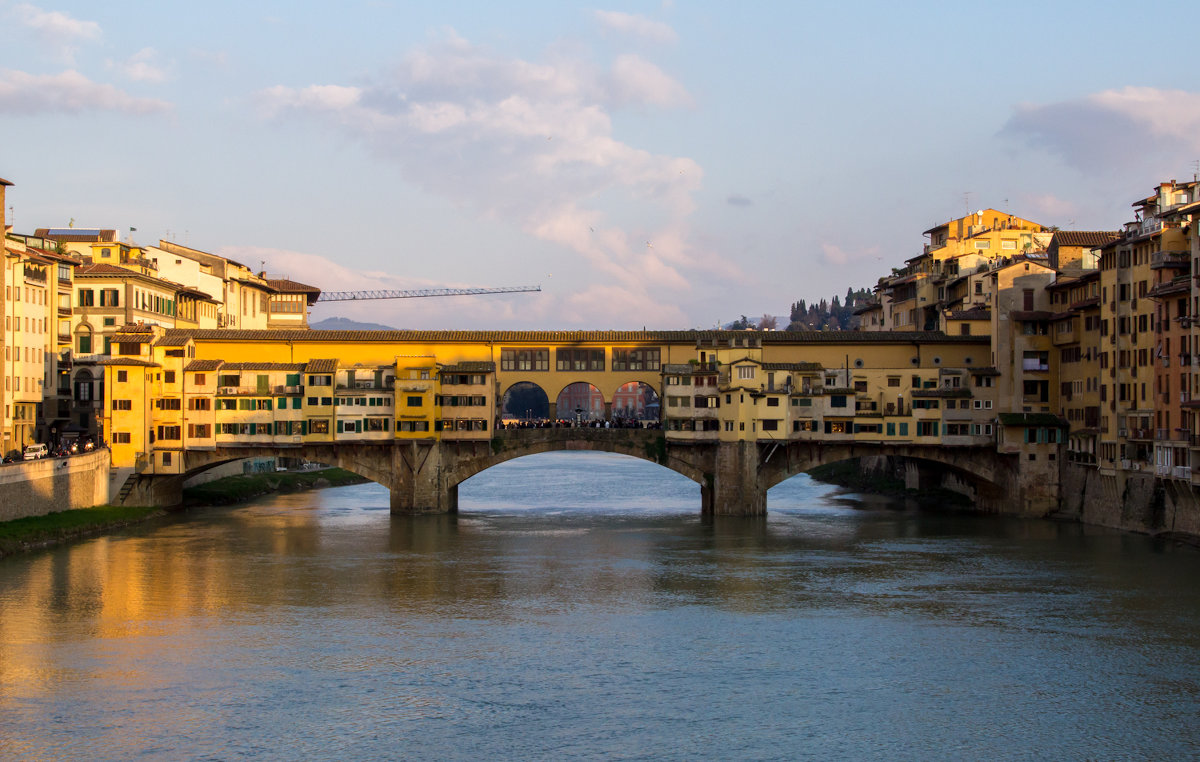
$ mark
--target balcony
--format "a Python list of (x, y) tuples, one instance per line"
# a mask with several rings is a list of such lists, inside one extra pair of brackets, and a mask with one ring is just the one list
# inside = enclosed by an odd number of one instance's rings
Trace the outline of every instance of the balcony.
[(1159, 269), (1167, 267), (1186, 267), (1190, 265), (1190, 260), (1189, 253), (1185, 251), (1160, 251), (1152, 254), (1151, 261), (1151, 265), (1152, 269)]

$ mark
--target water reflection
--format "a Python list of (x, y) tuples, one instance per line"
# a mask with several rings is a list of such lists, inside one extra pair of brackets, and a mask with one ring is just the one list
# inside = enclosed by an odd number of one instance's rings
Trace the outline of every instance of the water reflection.
[(569, 453), (515, 461), (464, 484), (460, 515), (389, 517), (387, 492), (375, 485), (280, 496), (238, 508), (204, 510), (51, 551), (0, 561), (0, 750), (7, 756), (241, 756), (288, 748), (303, 756), (493, 756), (774, 756), (785, 742), (814, 756), (1012, 756), (1017, 748), (1076, 757), (1177, 756), (1200, 743), (1192, 718), (1200, 705), (1200, 594), (1193, 585), (1200, 553), (1142, 538), (1062, 524), (920, 513), (797, 478), (771, 490), (768, 518), (700, 520), (698, 487), (664, 470), (620, 457)]

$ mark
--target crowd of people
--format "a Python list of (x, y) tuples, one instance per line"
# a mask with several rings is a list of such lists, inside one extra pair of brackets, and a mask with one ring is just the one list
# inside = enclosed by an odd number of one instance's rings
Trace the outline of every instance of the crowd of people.
[(635, 418), (615, 417), (611, 420), (591, 419), (528, 419), (504, 421), (499, 424), (497, 428), (510, 429), (582, 428), (621, 429), (661, 429), (661, 422), (657, 420), (643, 420)]

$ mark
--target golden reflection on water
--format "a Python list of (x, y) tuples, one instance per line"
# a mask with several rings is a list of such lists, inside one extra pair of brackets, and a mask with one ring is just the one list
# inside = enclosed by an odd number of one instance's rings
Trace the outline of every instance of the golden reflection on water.
[[(838, 674), (855, 686), (858, 651), (821, 661), (826, 642), (804, 642), (813, 628), (827, 628), (851, 644), (881, 629), (888, 660), (911, 660), (914, 644), (927, 649), (913, 670), (936, 671), (947, 654), (969, 665), (992, 652), (970, 653), (979, 643), (1013, 640), (1021, 653), (1030, 637), (1063, 632), (1098, 646), (1177, 648), (1195, 660), (1200, 592), (1179, 583), (1198, 569), (1195, 552), (1153, 547), (1144, 539), (1059, 524), (926, 515), (900, 510), (861, 510), (829, 498), (812, 511), (780, 508), (765, 519), (702, 518), (676, 513), (468, 511), (454, 516), (391, 517), (385, 493), (356, 488), (278, 497), (241, 508), (204, 510), (74, 545), (0, 561), (0, 715), (55, 725), (64, 698), (85, 704), (92, 715), (90, 747), (60, 731), (49, 741), (28, 730), (0, 731), (0, 756), (86, 757), (95, 748), (155, 749), (157, 727), (190, 737), (242, 726), (244, 706), (282, 712), (292, 694), (346, 690), (320, 720), (354, 728), (359, 713), (418, 720), (477, 711), (486, 723), (515, 710), (495, 698), (474, 704), (480, 681), (517, 687), (547, 658), (558, 659), (551, 688), (587, 690), (590, 681), (611, 682), (605, 670), (630, 669), (638, 690), (653, 690), (647, 669), (668, 686), (695, 661), (717, 676), (702, 691), (720, 690), (725, 661), (748, 658), (728, 645), (752, 642), (776, 672), (814, 651), (813, 675)], [(571, 656), (582, 642), (609, 660), (599, 667)], [(660, 666), (691, 638), (700, 646), (671, 670)], [(777, 632), (787, 640), (777, 652), (756, 634)], [(969, 631), (941, 650), (940, 639), (961, 629)], [(625, 642), (637, 643), (645, 653), (621, 652)], [(523, 696), (512, 704), (538, 706), (536, 697)], [(121, 707), (105, 705), (108, 695), (121, 696)]]

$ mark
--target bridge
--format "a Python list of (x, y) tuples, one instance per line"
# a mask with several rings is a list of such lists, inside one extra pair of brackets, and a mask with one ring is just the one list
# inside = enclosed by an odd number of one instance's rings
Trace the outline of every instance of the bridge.
[(469, 478), (506, 461), (547, 452), (582, 451), (615, 453), (651, 462), (689, 478), (701, 487), (701, 515), (765, 515), (768, 489), (819, 466), (855, 459), (887, 458), (904, 466), (906, 484), (910, 489), (950, 488), (972, 500), (978, 509), (990, 512), (1009, 512), (1014, 496), (1010, 488), (1019, 471), (1019, 457), (997, 453), (994, 448), (857, 442), (828, 443), (795, 441), (776, 444), (669, 441), (661, 430), (640, 428), (563, 427), (501, 429), (491, 441), (313, 445), (293, 447), (259, 446), (233, 446), (186, 453), (183, 473), (172, 475), (133, 474), (124, 503), (176, 505), (182, 501), (182, 484), (187, 478), (223, 463), (254, 457), (285, 456), (334, 465), (385, 486), (390, 492), (391, 511), (396, 514), (457, 512), (459, 486)]
[(105, 367), (105, 424), (115, 467), (129, 474), (121, 493), (122, 502), (167, 505), (180, 501), (182, 480), (215, 464), (259, 455), (284, 455), (337, 465), (388, 487), (393, 513), (455, 511), (461, 482), (505, 460), (541, 452), (576, 449), (619, 453), (655, 462), (700, 484), (703, 513), (762, 515), (770, 486), (821, 464), (856, 458), (902, 460), (910, 487), (946, 484), (968, 495), (984, 510), (1040, 516), (1058, 508), (1063, 420), (1043, 411), (998, 371), (985, 365), (991, 351), (987, 337), (918, 333), (676, 331), (672, 332), (193, 331), (130, 325), (114, 336), (114, 355), (100, 363)]

